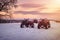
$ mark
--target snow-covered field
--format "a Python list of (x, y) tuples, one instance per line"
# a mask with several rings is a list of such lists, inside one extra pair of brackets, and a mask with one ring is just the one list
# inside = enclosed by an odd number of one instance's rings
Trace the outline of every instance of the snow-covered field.
[(20, 23), (10, 23), (0, 24), (0, 40), (60, 40), (60, 23), (52, 22), (51, 20), (50, 24), (51, 22), (51, 28), (47, 29), (37, 29), (36, 25), (35, 28), (20, 28)]

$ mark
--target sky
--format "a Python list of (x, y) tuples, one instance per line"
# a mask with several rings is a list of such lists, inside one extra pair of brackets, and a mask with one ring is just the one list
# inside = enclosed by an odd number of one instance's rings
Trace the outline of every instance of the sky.
[(18, 0), (18, 3), (16, 3), (20, 6), (17, 8), (17, 10), (25, 12), (24, 11), (30, 12), (28, 11), (36, 11), (40, 13), (58, 13), (56, 12), (60, 13), (58, 12), (60, 9), (60, 0)]
[(15, 3), (19, 6), (16, 8), (12, 8), (12, 10), (11, 10), (13, 14), (13, 16), (11, 16), (15, 19), (16, 17), (17, 19), (22, 18), (41, 18), (39, 17), (43, 18), (47, 17), (45, 18), (58, 18), (59, 20), (60, 17), (57, 15), (60, 15), (60, 0), (17, 0), (17, 3)]

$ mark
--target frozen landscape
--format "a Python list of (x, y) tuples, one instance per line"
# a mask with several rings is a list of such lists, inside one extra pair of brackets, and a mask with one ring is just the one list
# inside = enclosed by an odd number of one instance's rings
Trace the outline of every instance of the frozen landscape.
[(60, 40), (60, 23), (55, 22), (51, 21), (50, 24), (51, 22), (51, 28), (47, 29), (37, 29), (36, 25), (37, 26), (36, 24), (34, 28), (20, 28), (20, 23), (1, 23), (0, 26), (0, 40)]

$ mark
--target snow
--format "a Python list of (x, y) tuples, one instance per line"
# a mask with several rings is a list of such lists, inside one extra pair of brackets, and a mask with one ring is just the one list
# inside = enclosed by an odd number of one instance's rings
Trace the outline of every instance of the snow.
[(4, 23), (0, 24), (0, 40), (60, 40), (60, 23), (57, 23), (52, 21), (50, 22), (51, 24), (51, 28), (47, 29), (37, 29), (37, 24), (35, 24), (35, 28), (25, 28), (27, 27), (23, 28), (20, 28), (20, 23)]

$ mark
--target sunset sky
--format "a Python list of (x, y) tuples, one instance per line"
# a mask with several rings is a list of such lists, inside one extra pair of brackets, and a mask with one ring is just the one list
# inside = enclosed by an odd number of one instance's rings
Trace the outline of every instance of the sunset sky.
[(60, 0), (18, 0), (17, 3), (18, 7), (15, 9), (16, 8), (12, 8), (13, 16), (14, 20), (16, 18), (20, 19), (18, 18), (41, 18), (39, 17), (44, 18), (60, 18), (59, 15), (60, 17)]
[(41, 13), (58, 13), (56, 12), (60, 13), (57, 11), (60, 11), (60, 0), (18, 0), (18, 3), (16, 3), (20, 6), (16, 9), (19, 11), (22, 12), (29, 12), (33, 11)]

